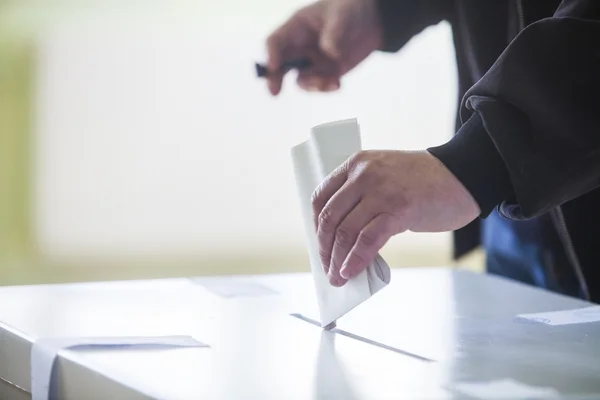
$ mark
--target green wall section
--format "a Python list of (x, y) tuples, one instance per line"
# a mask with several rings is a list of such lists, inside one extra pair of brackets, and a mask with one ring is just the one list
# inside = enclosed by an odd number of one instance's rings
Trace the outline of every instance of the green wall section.
[(14, 262), (21, 263), (32, 255), (32, 241), (30, 227), (30, 175), (31, 153), (30, 144), (32, 100), (31, 95), (32, 72), (31, 41), (27, 27), (8, 17), (10, 13), (5, 12), (7, 7), (0, 7), (0, 14), (0, 259), (5, 268)]

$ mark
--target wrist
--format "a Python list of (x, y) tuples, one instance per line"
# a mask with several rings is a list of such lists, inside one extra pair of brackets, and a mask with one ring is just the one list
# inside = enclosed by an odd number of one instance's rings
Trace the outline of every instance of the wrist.
[(360, 16), (366, 23), (373, 39), (372, 48), (375, 50), (380, 50), (384, 45), (384, 36), (383, 19), (379, 3), (381, 0), (355, 0), (360, 3), (361, 14)]
[(450, 141), (443, 145), (426, 149), (442, 163), (461, 184), (477, 204), (481, 217), (487, 217), (495, 207), (505, 200), (512, 197), (513, 191), (508, 171), (503, 160), (486, 130), (479, 115), (476, 111)]
[(425, 152), (437, 171), (436, 175), (439, 176), (442, 182), (440, 191), (447, 200), (452, 202), (457, 209), (462, 210), (467, 215), (471, 215), (474, 220), (481, 213), (481, 209), (478, 203), (466, 186), (447, 168), (445, 164), (436, 157), (427, 149)]

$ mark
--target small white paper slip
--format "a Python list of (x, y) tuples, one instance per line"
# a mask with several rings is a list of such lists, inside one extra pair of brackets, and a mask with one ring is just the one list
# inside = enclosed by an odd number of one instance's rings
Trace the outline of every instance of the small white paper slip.
[(320, 261), (317, 238), (314, 228), (311, 198), (313, 192), (329, 173), (339, 166), (353, 154), (361, 150), (361, 142), (359, 126), (356, 119), (349, 119), (316, 126), (312, 130), (310, 139), (292, 148), (291, 153), (292, 161), (308, 248), (310, 264), (315, 286), (321, 326), (325, 327), (338, 319), (369, 298), (384, 287), (390, 282), (391, 272), (389, 267), (379, 254), (364, 271), (357, 276), (351, 279), (342, 288), (334, 287), (329, 283)]
[(31, 350), (31, 386), (32, 400), (55, 400), (56, 395), (53, 391), (54, 371), (55, 360), (59, 352), (64, 349), (122, 349), (134, 347), (138, 349), (143, 348), (161, 349), (166, 348), (199, 347), (210, 347), (189, 336), (161, 336), (159, 337), (103, 337), (43, 338), (35, 341)]
[(600, 320), (600, 306), (591, 306), (589, 307), (551, 312), (524, 314), (517, 315), (517, 318), (554, 326), (562, 325), (575, 324), (599, 322)]
[(560, 394), (556, 389), (548, 387), (541, 387), (531, 386), (509, 379), (504, 379), (495, 381), (479, 382), (463, 382), (452, 385), (449, 390), (481, 400), (529, 400), (556, 399), (560, 398)]

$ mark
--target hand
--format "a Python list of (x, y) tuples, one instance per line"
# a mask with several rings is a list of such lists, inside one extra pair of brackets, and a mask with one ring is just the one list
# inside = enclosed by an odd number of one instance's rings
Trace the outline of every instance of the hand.
[(464, 226), (479, 216), (480, 212), (478, 205), (467, 190), (439, 160), (426, 151), (409, 152), (401, 151), (361, 151), (350, 158), (327, 177), (314, 193), (312, 201), (321, 261), (332, 285), (340, 286), (366, 268), (386, 242), (394, 235), (405, 231), (424, 232), (438, 232), (455, 230)]
[[(313, 66), (299, 72), (297, 82), (300, 87), (309, 91), (334, 91), (340, 88), (340, 78), (362, 61), (375, 50), (380, 47), (382, 31), (375, 0), (320, 0), (298, 11), (286, 22), (268, 37), (267, 44), (268, 59), (267, 64), (270, 71), (276, 71), (284, 60), (308, 57)], [(269, 89), (272, 95), (276, 95), (281, 91), (283, 74), (271, 72), (267, 80)]]

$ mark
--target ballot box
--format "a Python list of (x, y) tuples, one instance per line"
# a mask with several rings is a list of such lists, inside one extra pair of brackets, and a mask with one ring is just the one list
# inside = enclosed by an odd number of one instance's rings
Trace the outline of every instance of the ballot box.
[[(28, 399), (40, 383), (40, 371), (47, 361), (32, 356), (32, 350), (49, 358), (54, 350), (39, 344), (54, 340), (83, 344), (79, 347), (55, 348), (46, 397), (69, 400), (94, 399), (468, 399), (600, 398), (600, 325), (597, 308), (591, 304), (500, 278), (449, 268), (393, 269), (391, 284), (337, 322), (337, 327), (330, 331), (320, 328), (312, 278), (310, 274), (214, 277), (11, 287), (0, 288), (0, 399)], [(165, 347), (135, 346), (137, 338), (169, 338), (185, 336), (202, 345)], [(124, 346), (85, 346), (86, 341), (97, 342), (99, 337)], [(32, 381), (32, 370), (38, 378)]]

